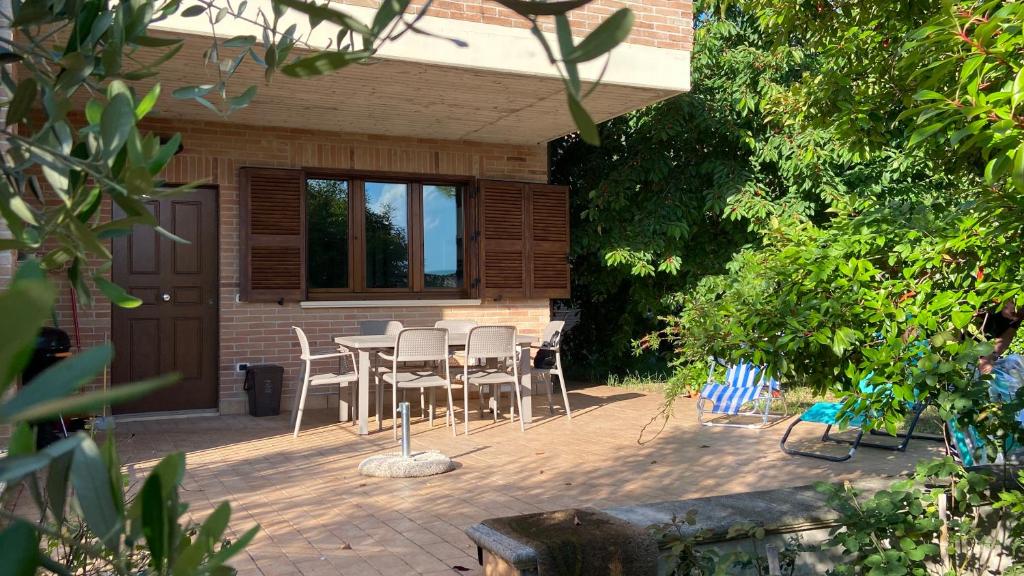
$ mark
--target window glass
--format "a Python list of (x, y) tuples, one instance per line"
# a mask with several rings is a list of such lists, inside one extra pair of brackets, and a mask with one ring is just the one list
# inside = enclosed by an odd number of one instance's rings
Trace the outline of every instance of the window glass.
[(409, 282), (408, 185), (400, 183), (365, 182), (365, 230), (366, 248), (365, 261), (367, 288), (408, 288)]
[(455, 186), (423, 185), (424, 287), (429, 288), (461, 288), (463, 283), (463, 244), (462, 197), (460, 189)]
[(309, 288), (348, 288), (349, 222), (349, 182), (342, 180), (309, 179), (307, 183), (307, 280)]

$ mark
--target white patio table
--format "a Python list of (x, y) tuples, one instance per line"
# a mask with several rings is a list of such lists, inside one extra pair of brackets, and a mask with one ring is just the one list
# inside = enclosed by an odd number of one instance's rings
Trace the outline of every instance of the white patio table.
[[(358, 381), (357, 406), (358, 433), (362, 435), (369, 434), (369, 402), (371, 354), (384, 351), (393, 351), (396, 337), (384, 335), (356, 335), (335, 337), (334, 341), (338, 346), (355, 352), (358, 357)], [(519, 361), (520, 389), (523, 405), (522, 411), (525, 424), (531, 423), (532, 405), (532, 392), (531, 359), (528, 350), (535, 338), (527, 335), (518, 334), (516, 343), (524, 349)], [(464, 333), (449, 333), (449, 347), (453, 349), (465, 349), (468, 334)], [(349, 410), (344, 401), (340, 411), (347, 415)], [(457, 373), (453, 369), (452, 377)]]

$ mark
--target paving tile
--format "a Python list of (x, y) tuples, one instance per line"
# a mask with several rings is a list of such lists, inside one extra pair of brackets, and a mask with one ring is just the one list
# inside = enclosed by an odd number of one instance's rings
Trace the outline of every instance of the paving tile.
[[(940, 447), (926, 442), (912, 443), (906, 455), (863, 449), (852, 462), (836, 464), (784, 455), (777, 449), (784, 425), (759, 431), (701, 427), (695, 422), (693, 400), (683, 399), (676, 404), (675, 414), (655, 440), (638, 443), (642, 429), (661, 406), (660, 396), (606, 387), (571, 390), (574, 415), (572, 421), (539, 405), (532, 426), (524, 433), (504, 419), (496, 425), (471, 413), (472, 436), (452, 437), (448, 429), (413, 423), (413, 450), (437, 449), (455, 458), (461, 467), (446, 475), (417, 479), (362, 478), (355, 469), (366, 456), (398, 450), (389, 430), (360, 438), (349, 424), (337, 425), (334, 410), (308, 411), (299, 438), (291, 437), (287, 413), (274, 417), (225, 416), (192, 420), (126, 423), (117, 428), (123, 460), (136, 479), (143, 479), (164, 454), (181, 449), (188, 456), (182, 497), (190, 503), (192, 518), (201, 522), (222, 499), (232, 502), (233, 514), (229, 531), (235, 537), (256, 523), (262, 525), (258, 537), (233, 563), (244, 576), (383, 576), (480, 574), (474, 545), (463, 535), (466, 527), (485, 518), (583, 506), (606, 507), (806, 484), (821, 480), (853, 480), (860, 477), (899, 474), (912, 470), (917, 460), (935, 455)], [(798, 441), (814, 441), (820, 435), (810, 428), (793, 434)], [(456, 564), (469, 568), (469, 573), (452, 570)]]

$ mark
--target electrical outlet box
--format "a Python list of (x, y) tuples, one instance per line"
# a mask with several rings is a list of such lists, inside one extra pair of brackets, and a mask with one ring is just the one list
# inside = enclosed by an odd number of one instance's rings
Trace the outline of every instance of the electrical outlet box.
[(237, 366), (237, 370), (241, 372), (243, 372), (247, 370), (249, 366), (247, 363), (239, 363)]

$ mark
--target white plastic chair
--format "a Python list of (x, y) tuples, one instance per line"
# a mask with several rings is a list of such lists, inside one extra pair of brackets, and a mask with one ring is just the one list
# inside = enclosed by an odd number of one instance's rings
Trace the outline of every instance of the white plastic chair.
[(449, 333), (460, 334), (467, 334), (470, 330), (478, 325), (476, 321), (468, 319), (446, 319), (436, 321), (434, 326), (437, 328), (442, 328), (447, 329)]
[[(378, 424), (378, 431), (382, 431), (383, 397), (383, 384), (380, 378), (380, 374), (390, 369), (391, 356), (386, 354), (371, 355), (370, 372), (374, 380), (375, 390), (375, 414)], [(359, 322), (359, 335), (379, 335), (396, 336), (404, 327), (400, 321), (392, 320), (364, 320)], [(385, 360), (388, 364), (382, 365), (380, 360)]]
[[(355, 356), (350, 352), (334, 352), (315, 355), (311, 354), (308, 340), (303, 330), (296, 326), (292, 326), (300, 342), (300, 359), (304, 362), (302, 383), (300, 391), (297, 395), (290, 422), (294, 426), (293, 437), (297, 437), (300, 428), (303, 411), (309, 388), (320, 386), (337, 386), (339, 391), (339, 422), (345, 418), (342, 407), (344, 403), (341, 398), (342, 388), (349, 387), (358, 380)], [(311, 374), (312, 361), (337, 358), (349, 357), (351, 364), (351, 372), (340, 374), (331, 373)]]
[(560, 351), (560, 346), (566, 322), (559, 320), (549, 321), (544, 330), (540, 344), (534, 347), (539, 351), (547, 351), (554, 355), (555, 362), (552, 368), (533, 368), (533, 374), (542, 375), (547, 381), (547, 392), (549, 411), (553, 413), (552, 390), (554, 386), (553, 376), (557, 376), (561, 389), (567, 418), (571, 420), (571, 412), (562, 365)]
[[(464, 416), (465, 435), (469, 436), (469, 390), (472, 385), (480, 388), (481, 404), (483, 400), (483, 387), (490, 387), (494, 393), (493, 413), (496, 422), (502, 386), (506, 384), (510, 389), (511, 419), (515, 420), (516, 404), (519, 408), (521, 430), (525, 431), (525, 426), (522, 416), (522, 402), (520, 390), (516, 346), (516, 328), (512, 326), (480, 326), (470, 330), (467, 336), (466, 353), (467, 361), (463, 368)], [(488, 366), (488, 360), (495, 360), (497, 364), (493, 367)], [(515, 402), (511, 401), (513, 390), (515, 395)], [(470, 367), (471, 363), (480, 367)]]
[[(436, 321), (434, 326), (437, 328), (443, 328), (448, 330), (450, 334), (467, 334), (470, 330), (479, 325), (476, 321), (468, 319), (445, 319)], [(464, 350), (457, 350), (450, 352), (450, 358), (456, 361), (458, 365), (466, 364)]]
[[(398, 425), (397, 418), (398, 390), (417, 389), (424, 390), (430, 388), (430, 402), (429, 419), (432, 427), (434, 410), (436, 388), (442, 387), (446, 388), (448, 399), (448, 410), (446, 416), (446, 424), (451, 421), (453, 436), (456, 432), (453, 414), (453, 403), (448, 358), (448, 330), (437, 328), (408, 328), (400, 331), (396, 338), (391, 371), (381, 374), (382, 380), (391, 385), (393, 394), (393, 423), (394, 439), (398, 440)], [(426, 363), (428, 366), (414, 366), (408, 371), (399, 371), (401, 363)], [(438, 373), (443, 363), (443, 376)], [(430, 367), (430, 363), (436, 363), (437, 368)]]

